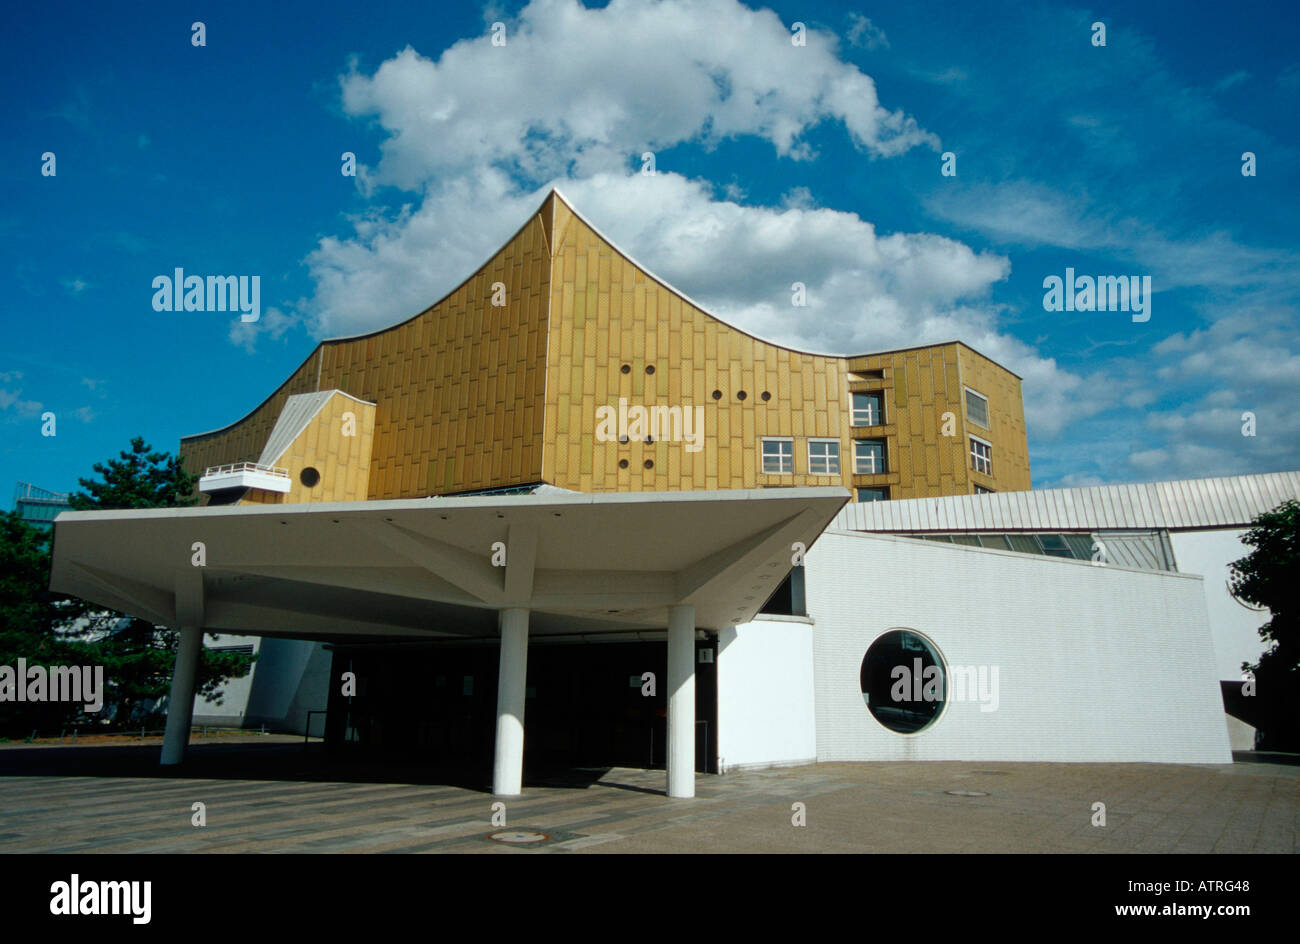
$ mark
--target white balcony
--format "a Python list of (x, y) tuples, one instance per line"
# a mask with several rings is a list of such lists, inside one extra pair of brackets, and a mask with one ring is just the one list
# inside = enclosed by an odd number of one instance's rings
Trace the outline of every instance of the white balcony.
[(291, 486), (291, 479), (287, 469), (247, 462), (208, 467), (199, 482), (199, 489), (202, 494), (237, 488), (253, 488), (280, 493), (289, 493)]

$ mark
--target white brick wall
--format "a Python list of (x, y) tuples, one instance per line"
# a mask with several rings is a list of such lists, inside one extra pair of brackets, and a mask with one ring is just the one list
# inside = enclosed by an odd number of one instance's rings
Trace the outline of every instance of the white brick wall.
[[(862, 533), (826, 532), (808, 554), (806, 575), (809, 612), (813, 619), (817, 756), (820, 761), (932, 760), (1229, 763), (1231, 759), (1201, 580), (1184, 575), (1124, 570), (1081, 562)], [(868, 711), (860, 690), (859, 669), (869, 644), (890, 628), (911, 628), (932, 639), (948, 665), (999, 666), (1000, 706), (995, 712), (981, 712), (979, 702), (948, 703), (939, 719), (923, 732), (906, 737), (884, 728)]]

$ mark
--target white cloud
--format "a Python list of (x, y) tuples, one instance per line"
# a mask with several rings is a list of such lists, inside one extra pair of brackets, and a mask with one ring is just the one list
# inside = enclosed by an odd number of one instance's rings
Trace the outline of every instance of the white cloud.
[(1238, 70), (1224, 77), (1214, 84), (1214, 91), (1219, 92), (1224, 92), (1241, 83), (1251, 78), (1251, 73), (1245, 70)]
[(231, 343), (243, 347), (247, 352), (252, 353), (258, 340), (265, 338), (278, 341), (290, 328), (300, 324), (301, 318), (296, 309), (286, 312), (276, 307), (268, 307), (256, 322), (244, 322), (240, 319), (233, 320), (227, 337)]
[(22, 400), (21, 395), (21, 390), (12, 391), (0, 389), (0, 411), (8, 411), (12, 409), (15, 415), (22, 417), (30, 417), (40, 415), (43, 405), (40, 401)]
[(883, 47), (888, 49), (889, 43), (883, 30), (873, 24), (871, 20), (855, 12), (849, 12), (848, 17), (851, 25), (846, 37), (851, 45), (872, 50)]
[[(871, 78), (837, 57), (835, 37), (811, 31), (806, 48), (791, 46), (789, 31), (771, 11), (752, 11), (731, 0), (667, 0), (652, 6), (620, 0), (594, 11), (567, 0), (534, 0), (509, 25), (507, 46), (491, 47), (488, 34), (455, 44), (433, 60), (407, 48), (367, 75), (354, 71), (342, 78), (343, 108), (354, 117), (373, 118), (386, 133), (377, 166), (358, 168), (363, 193), (389, 184), (410, 192), (400, 206), (375, 206), (352, 219), (353, 235), (324, 238), (306, 259), (316, 292), (287, 313), (269, 312), (259, 324), (232, 326), (231, 340), (250, 348), (260, 334), (279, 335), (298, 317), (321, 337), (351, 334), (387, 326), (428, 307), (474, 271), (534, 212), (552, 183), (559, 185), (581, 213), (638, 260), (720, 317), (751, 333), (792, 347), (845, 354), (960, 339), (1024, 376), (1031, 438), (1050, 438), (1105, 407), (1104, 398), (1079, 395), (1088, 382), (1003, 332), (1000, 307), (989, 302), (990, 288), (1010, 274), (1008, 259), (932, 233), (885, 233), (854, 214), (814, 205), (809, 192), (793, 187), (780, 207), (744, 205), (741, 186), (684, 178), (661, 158), (653, 178), (632, 171), (635, 156), (684, 142), (708, 145), (728, 136), (758, 137), (787, 159), (811, 156), (804, 132), (825, 121), (837, 122), (868, 156), (886, 157), (939, 141), (902, 112), (881, 107)], [(808, 308), (791, 307), (791, 282), (808, 286)]]
[(955, 193), (938, 193), (927, 200), (926, 209), (941, 219), (981, 233), (1000, 243), (1034, 249), (1046, 247), (1083, 251), (1107, 251), (1151, 275), (1155, 292), (1190, 286), (1215, 288), (1272, 287), (1290, 294), (1300, 272), (1300, 258), (1291, 250), (1260, 248), (1240, 244), (1231, 234), (1222, 231), (1200, 232), (1187, 236), (1171, 235), (1142, 220), (1117, 215), (1093, 202), (1085, 191), (1068, 192), (1032, 182), (1018, 181), (999, 185), (977, 185)]
[(615, 0), (603, 9), (588, 9), (573, 0), (533, 0), (511, 25), (506, 46), (491, 46), (489, 33), (450, 46), (435, 62), (408, 47), (367, 76), (354, 71), (342, 79), (342, 107), (352, 116), (371, 117), (389, 133), (378, 167), (358, 169), (367, 185), (395, 184), (405, 189), (491, 165), (535, 180), (621, 169), (642, 150), (663, 150), (681, 142), (749, 135), (768, 140), (782, 157), (809, 157), (803, 133), (824, 120), (841, 121), (858, 147), (874, 156), (892, 156), (917, 146), (938, 147), (939, 141), (904, 113), (881, 106), (873, 79), (837, 57), (835, 36), (811, 31), (806, 46), (793, 47), (789, 30), (771, 10), (752, 10), (733, 0), (666, 0), (657, 4)]

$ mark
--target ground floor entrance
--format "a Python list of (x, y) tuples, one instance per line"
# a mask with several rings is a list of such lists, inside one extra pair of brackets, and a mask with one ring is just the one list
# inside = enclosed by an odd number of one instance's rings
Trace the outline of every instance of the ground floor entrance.
[[(423, 759), (436, 764), (460, 764), (490, 767), (494, 751), (500, 647), (496, 638), (478, 642), (404, 643), (333, 646), (333, 668), (325, 740), (332, 750)], [(577, 641), (531, 640), (528, 646), (524, 730), (525, 764), (549, 767), (616, 767), (665, 768), (667, 759), (668, 655), (666, 641), (647, 633), (642, 640), (605, 642), (599, 636)], [(717, 773), (717, 711), (716, 640), (710, 636), (695, 643), (695, 771)], [(342, 681), (348, 672), (355, 674), (355, 694), (345, 694)]]

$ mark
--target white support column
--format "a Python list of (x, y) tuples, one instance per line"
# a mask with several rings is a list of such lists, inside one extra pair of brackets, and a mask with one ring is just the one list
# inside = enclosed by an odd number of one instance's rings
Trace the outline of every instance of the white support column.
[(493, 785), (493, 794), (500, 796), (516, 796), (521, 793), (522, 781), (529, 614), (529, 609), (516, 607), (500, 610), (500, 647), (497, 716)]
[(179, 631), (180, 639), (173, 672), (160, 765), (179, 765), (184, 758), (189, 739), (195, 695), (195, 684), (203, 637), (202, 629), (193, 627), (182, 627)]
[(674, 606), (669, 608), (668, 643), (668, 716), (667, 785), (669, 798), (693, 798), (695, 793), (695, 615), (693, 606)]

